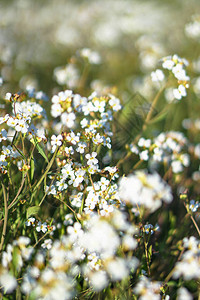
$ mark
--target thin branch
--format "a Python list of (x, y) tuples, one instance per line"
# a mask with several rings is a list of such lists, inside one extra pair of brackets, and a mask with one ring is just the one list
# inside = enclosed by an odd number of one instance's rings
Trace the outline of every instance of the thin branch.
[(2, 183), (3, 196), (4, 200), (4, 211), (5, 209), (4, 216), (4, 222), (2, 234), (1, 239), (0, 248), (0, 252), (1, 252), (3, 247), (4, 241), (6, 234), (6, 230), (8, 218), (8, 205), (7, 207), (8, 199), (8, 195), (6, 195), (6, 192), (4, 184)]

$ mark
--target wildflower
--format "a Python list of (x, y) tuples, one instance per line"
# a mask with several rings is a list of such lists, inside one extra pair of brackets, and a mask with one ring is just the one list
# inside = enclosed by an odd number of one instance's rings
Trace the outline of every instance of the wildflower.
[(192, 199), (191, 201), (190, 199), (189, 208), (192, 212), (196, 212), (200, 205), (198, 201), (194, 202), (196, 201)]
[(61, 171), (63, 178), (65, 179), (69, 176), (73, 177), (74, 176), (74, 172), (72, 168), (72, 165), (71, 164), (68, 164), (64, 165), (64, 166)]
[(84, 180), (84, 176), (86, 172), (85, 170), (81, 169), (79, 169), (79, 170), (75, 172), (75, 175), (76, 177), (74, 181), (73, 186), (76, 187)]
[(58, 84), (62, 85), (66, 85), (71, 89), (75, 88), (77, 86), (79, 78), (79, 74), (78, 70), (74, 64), (70, 63), (63, 67), (59, 67), (55, 68), (54, 73), (54, 77)]
[(144, 229), (146, 234), (149, 234), (150, 232), (151, 236), (154, 232), (153, 229), (153, 225), (151, 224), (146, 224), (145, 226), (144, 224)]
[(63, 109), (59, 103), (54, 103), (51, 107), (51, 115), (55, 118), (61, 115), (63, 111)]
[(61, 179), (61, 180), (56, 182), (56, 185), (58, 189), (58, 191), (63, 191), (67, 189), (68, 185), (68, 184), (63, 181), (66, 179)]
[(51, 138), (52, 153), (53, 152), (55, 152), (57, 146), (61, 146), (62, 144), (63, 139), (62, 135), (57, 135), (59, 136), (53, 135)]
[(65, 147), (65, 151), (67, 155), (73, 155), (74, 154), (74, 150), (72, 146), (68, 147)]
[(85, 156), (88, 161), (87, 160), (87, 164), (90, 166), (91, 165), (95, 165), (99, 162), (98, 161), (95, 157), (97, 156), (97, 153), (96, 152), (92, 152), (91, 156), (90, 154), (86, 154), (86, 156)]
[(159, 69), (155, 70), (157, 71), (151, 73), (151, 75), (152, 81), (156, 82), (163, 81), (165, 77), (163, 71)]
[(18, 121), (16, 118), (10, 117), (7, 119), (7, 125), (13, 127), (15, 127)]
[(79, 237), (83, 234), (83, 229), (82, 231), (81, 224), (79, 222), (75, 222), (73, 226), (72, 228), (72, 226), (68, 226), (67, 229), (67, 231), (70, 236), (71, 237), (69, 237), (72, 242), (73, 242)]
[(36, 231), (38, 232), (42, 231), (44, 234), (47, 230), (47, 226), (46, 222), (42, 224), (40, 221), (39, 221), (36, 227)]
[(53, 135), (51, 138), (51, 145), (54, 146), (61, 146), (62, 144), (62, 139), (63, 141), (62, 135), (58, 135), (58, 136)]
[(35, 218), (33, 217), (29, 217), (31, 218), (27, 218), (29, 219), (25, 222), (26, 226), (32, 226), (30, 225), (35, 226)]
[(187, 94), (186, 89), (182, 84), (178, 86), (178, 88), (173, 90), (173, 94), (175, 98), (179, 100), (183, 98), (181, 97), (185, 97)]
[(6, 93), (5, 98), (5, 100), (9, 100), (9, 102), (12, 96), (12, 94), (10, 93)]
[(198, 15), (194, 15), (192, 18), (192, 22), (191, 22), (187, 24), (186, 23), (185, 30), (186, 34), (190, 37), (195, 38), (193, 39), (198, 39), (200, 36), (200, 22), (199, 17)]
[(76, 134), (72, 131), (71, 133), (67, 135), (66, 139), (68, 142), (74, 144), (72, 145), (76, 145), (79, 141), (81, 139), (79, 138), (80, 134), (74, 135)]
[(84, 48), (80, 50), (80, 56), (82, 56), (82, 57), (87, 59), (90, 64), (100, 64), (101, 62), (101, 58), (99, 54), (95, 51), (92, 51), (92, 50), (88, 48)]
[(107, 276), (105, 271), (97, 271), (99, 272), (94, 272), (89, 274), (89, 277), (91, 284), (95, 291), (98, 291), (102, 290), (107, 286), (108, 280)]
[(172, 69), (175, 64), (175, 62), (169, 58), (165, 59), (163, 59), (162, 67), (165, 69), (172, 70)]
[(110, 181), (105, 178), (106, 177), (101, 177), (101, 179), (99, 183), (102, 191), (105, 191), (107, 188), (110, 182)]
[(18, 120), (16, 125), (15, 128), (16, 131), (24, 133), (27, 133), (29, 125), (28, 127), (28, 125), (25, 120), (21, 119), (22, 120)]
[(145, 150), (139, 153), (139, 155), (141, 160), (148, 161), (149, 157), (149, 151), (147, 150)]
[(0, 283), (6, 293), (11, 293), (15, 290), (17, 286), (17, 282), (15, 277), (6, 271), (3, 271), (1, 275), (0, 273)]
[(145, 300), (150, 299), (160, 300), (160, 293), (161, 283), (159, 282), (152, 282), (145, 276), (141, 276), (139, 281), (134, 289), (134, 291), (137, 295), (141, 295), (141, 299)]
[(0, 133), (0, 142), (2, 142), (2, 140), (6, 140), (7, 138), (7, 131), (4, 129), (2, 129)]
[(74, 113), (73, 112), (69, 113), (64, 112), (61, 116), (61, 120), (62, 124), (69, 128), (72, 128), (74, 126), (76, 117)]
[(172, 72), (177, 79), (181, 81), (188, 81), (190, 78), (186, 75), (186, 71), (183, 69), (183, 65), (182, 63), (178, 63), (177, 65), (172, 68)]
[(2, 124), (8, 120), (9, 118), (9, 114), (7, 114), (3, 117), (0, 117), (0, 124)]
[(119, 111), (121, 108), (120, 100), (113, 95), (109, 94), (111, 95), (109, 95), (111, 99), (109, 100), (109, 104), (112, 108), (114, 111)]
[(78, 144), (78, 148), (76, 148), (76, 151), (82, 154), (84, 153), (85, 149), (87, 146), (87, 144), (83, 142), (79, 142)]
[(151, 174), (147, 174), (143, 171), (139, 171), (134, 174), (127, 177), (121, 178), (119, 184), (119, 195), (122, 200), (133, 205), (143, 205), (147, 208), (152, 212), (161, 206), (161, 199), (168, 203), (172, 201), (172, 196), (170, 188), (160, 177), (157, 173)]
[(51, 239), (47, 239), (43, 241), (45, 242), (42, 244), (41, 243), (41, 247), (48, 250), (52, 248), (52, 243), (53, 243)]
[(180, 287), (178, 290), (177, 300), (183, 300), (181, 299), (188, 300), (192, 300), (193, 298), (193, 297), (185, 287)]
[(101, 137), (99, 133), (97, 133), (95, 137), (92, 138), (93, 143), (96, 144), (101, 144), (103, 142), (103, 138)]

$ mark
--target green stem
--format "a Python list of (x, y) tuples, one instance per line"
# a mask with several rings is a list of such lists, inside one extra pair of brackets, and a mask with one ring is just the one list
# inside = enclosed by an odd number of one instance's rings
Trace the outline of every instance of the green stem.
[(144, 245), (145, 250), (145, 254), (147, 266), (148, 274), (150, 278), (151, 275), (150, 270), (150, 266), (148, 254), (148, 241), (147, 243), (145, 233), (143, 230)]
[(26, 178), (26, 173), (22, 179), (22, 181), (19, 189), (15, 197), (11, 203), (9, 204), (8, 209), (8, 210), (13, 206), (19, 195), (22, 189)]
[(48, 234), (49, 234), (49, 231), (48, 231), (34, 244), (33, 248), (35, 248), (40, 241)]
[(8, 199), (8, 195), (6, 195), (6, 192), (4, 184), (2, 182), (2, 186), (4, 201), (4, 211), (5, 209), (4, 216), (4, 222), (2, 234), (1, 238), (0, 249), (0, 253), (2, 250), (6, 234), (6, 230), (8, 218), (8, 205), (7, 207)]
[(59, 169), (58, 170), (55, 175), (52, 179), (49, 186), (48, 191), (47, 189), (42, 199), (39, 204), (40, 207), (43, 202), (46, 196), (50, 190), (51, 187), (58, 173)]
[(47, 176), (47, 174), (49, 171), (51, 167), (52, 166), (58, 151), (59, 147), (58, 145), (51, 160), (47, 166), (46, 170), (38, 182), (35, 186), (33, 190), (33, 194), (35, 192), (38, 187), (38, 185), (39, 187), (45, 177)]

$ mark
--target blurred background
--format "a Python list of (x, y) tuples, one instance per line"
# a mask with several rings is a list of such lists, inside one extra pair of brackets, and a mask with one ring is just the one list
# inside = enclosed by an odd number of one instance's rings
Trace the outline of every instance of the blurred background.
[[(142, 92), (146, 97), (150, 92), (146, 76), (157, 67), (158, 60), (164, 56), (176, 53), (181, 56), (188, 54), (186, 59), (198, 58), (198, 50), (193, 38), (187, 35), (185, 28), (186, 24), (191, 22), (191, 18), (200, 11), (200, 0), (155, 0), (150, 1), (132, 0), (115, 1), (107, 0), (81, 0), (33, 0), (0, 0), (0, 71), (5, 83), (2, 89), (2, 95), (5, 91), (16, 92), (19, 88), (23, 89), (30, 85), (34, 86), (37, 90), (42, 90), (50, 96), (58, 84), (54, 71), (56, 67), (71, 63), (70, 76), (79, 76), (83, 71), (83, 67), (78, 58), (80, 49), (87, 48), (98, 52), (99, 58), (92, 66), (85, 85), (88, 89), (86, 93), (95, 87), (109, 85), (116, 86), (120, 91), (133, 92), (137, 91)], [(68, 88), (74, 88), (73, 83)]]

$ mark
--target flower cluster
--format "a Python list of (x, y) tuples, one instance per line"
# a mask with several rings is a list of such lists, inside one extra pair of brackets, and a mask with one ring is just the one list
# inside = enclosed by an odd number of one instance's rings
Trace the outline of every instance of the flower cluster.
[(199, 278), (200, 276), (200, 251), (199, 240), (198, 240), (193, 236), (191, 236), (191, 237), (183, 239), (183, 245), (184, 249), (187, 249), (184, 253), (182, 257), (181, 261), (177, 262), (175, 266), (175, 269), (173, 275), (174, 278), (178, 278), (182, 276), (185, 280), (189, 280), (193, 278)]
[(163, 63), (162, 64), (163, 69), (165, 69), (169, 70), (178, 81), (178, 87), (174, 89), (173, 90), (173, 94), (175, 99), (180, 100), (187, 95), (187, 93), (186, 89), (189, 88), (189, 82), (190, 78), (186, 73), (185, 67), (189, 66), (188, 65), (188, 61), (184, 58), (180, 58), (178, 55), (174, 54), (176, 55), (166, 57), (162, 59)]
[(131, 205), (138, 208), (139, 211), (140, 206), (144, 206), (146, 208), (150, 211), (153, 212), (159, 208), (162, 204), (162, 200), (167, 203), (170, 203), (172, 200), (172, 196), (170, 188), (160, 177), (157, 173), (148, 174), (144, 171), (140, 170), (129, 176), (121, 178), (119, 182), (119, 195), (120, 199), (126, 203), (127, 205)]
[(183, 171), (184, 167), (188, 167), (190, 162), (190, 156), (186, 152), (188, 148), (188, 143), (187, 139), (182, 132), (168, 131), (170, 132), (164, 132), (160, 133), (157, 137), (152, 140), (141, 137), (136, 145), (132, 144), (130, 146), (130, 151), (140, 156), (140, 160), (149, 161), (149, 163), (154, 169), (158, 164), (163, 163), (167, 167), (171, 166), (173, 173), (178, 173)]
[(192, 18), (192, 22), (189, 23), (185, 25), (185, 33), (186, 31), (187, 36), (198, 40), (200, 36), (200, 16), (198, 15), (193, 15)]
[[(42, 246), (47, 251), (36, 255), (33, 265), (29, 268), (23, 280), (22, 289), (25, 294), (33, 293), (37, 298), (42, 297), (50, 297), (55, 300), (59, 292), (60, 299), (71, 299), (74, 293), (74, 288), (73, 277), (82, 274), (96, 291), (99, 291), (106, 287), (110, 281), (117, 281), (127, 277), (130, 272), (134, 272), (138, 265), (138, 260), (134, 257), (125, 256), (121, 257), (118, 251), (121, 246), (127, 253), (137, 247), (137, 241), (133, 236), (137, 231), (136, 227), (130, 224), (127, 220), (125, 215), (121, 211), (116, 209), (109, 217), (103, 217), (95, 214), (88, 220), (83, 218), (83, 227), (80, 222), (75, 222), (72, 226), (68, 224), (67, 229), (68, 235), (64, 236), (59, 240), (54, 241), (53, 243), (46, 239)], [(49, 265), (45, 265), (46, 256), (50, 256)]]

